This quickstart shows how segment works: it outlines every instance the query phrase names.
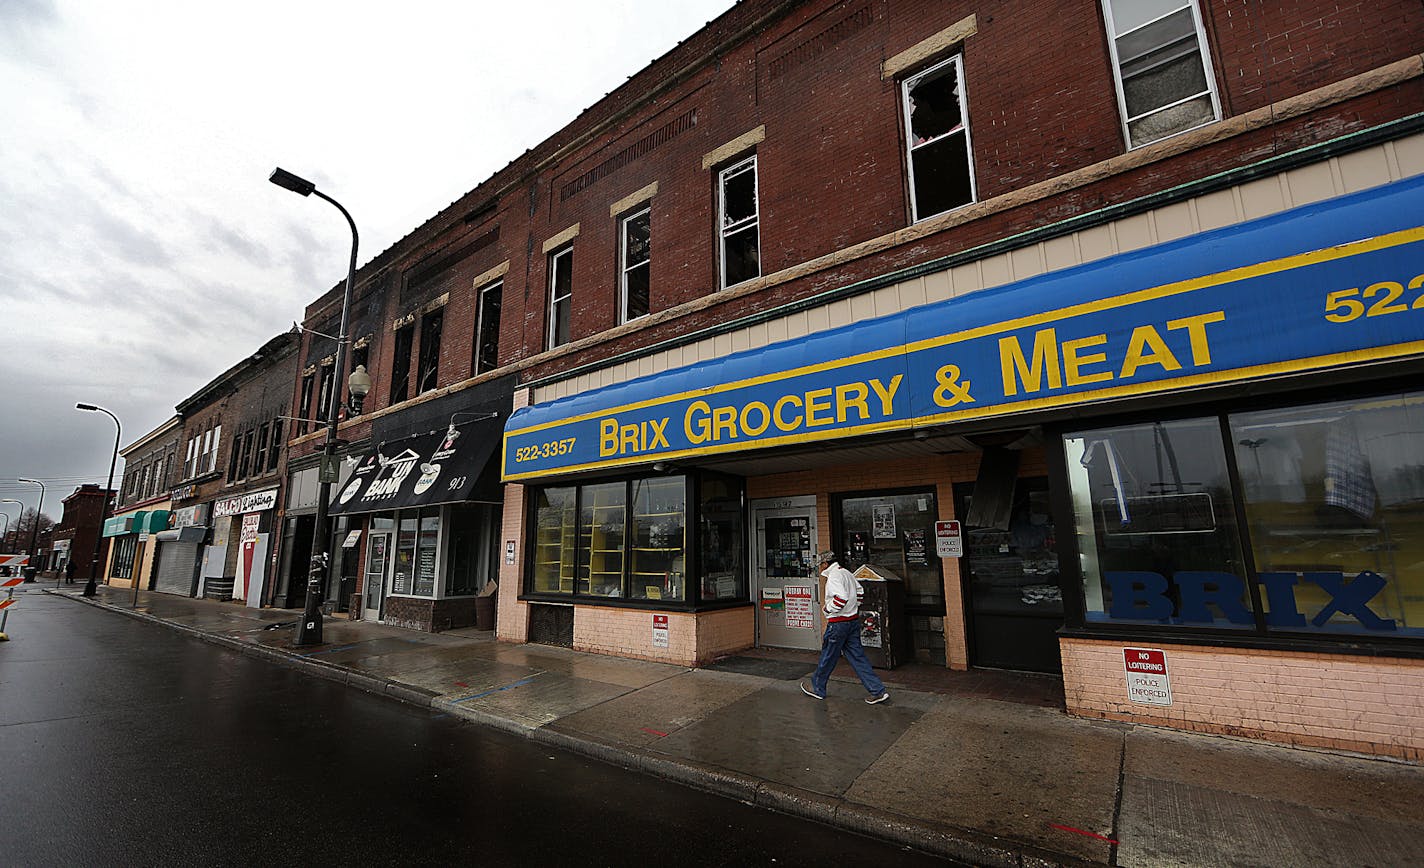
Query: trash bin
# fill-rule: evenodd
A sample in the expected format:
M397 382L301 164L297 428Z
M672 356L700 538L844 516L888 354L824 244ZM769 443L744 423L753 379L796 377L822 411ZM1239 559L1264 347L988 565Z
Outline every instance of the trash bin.
M36 580L37 568L33 566L25 566L23 569L23 577L26 582L33 582Z
M912 640L905 612L905 593L903 580L890 570L873 564L866 564L855 571L854 576L863 586L864 596L860 606L862 643L873 668L891 669L913 659Z

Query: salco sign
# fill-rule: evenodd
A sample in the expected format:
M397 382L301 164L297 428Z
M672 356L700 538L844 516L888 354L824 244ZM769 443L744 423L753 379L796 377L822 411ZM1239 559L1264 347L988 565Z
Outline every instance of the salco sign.
M217 501L214 505L213 513L217 517L225 517L266 510L276 506L278 489L273 488Z

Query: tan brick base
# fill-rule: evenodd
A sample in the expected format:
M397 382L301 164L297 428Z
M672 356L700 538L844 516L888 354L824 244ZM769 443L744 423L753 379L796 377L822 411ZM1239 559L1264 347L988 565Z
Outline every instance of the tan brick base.
M1150 724L1208 733L1258 738L1292 745L1342 749L1424 762L1424 660L1278 651L1062 639L1061 646L1067 711L1080 716ZM1165 707L1131 703L1127 698L1122 648L1126 647L1159 647L1166 652L1173 704Z

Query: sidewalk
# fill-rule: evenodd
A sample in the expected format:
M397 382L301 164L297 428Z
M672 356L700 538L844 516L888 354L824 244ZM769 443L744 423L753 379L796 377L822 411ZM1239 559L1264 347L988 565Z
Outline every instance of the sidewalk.
M134 610L131 590L102 587L93 603L335 680L775 810L808 817L977 865L1178 865L1385 866L1424 865L1424 766L1067 717L1052 698L1056 680L914 667L883 673L892 701L867 707L863 690L843 664L824 703L802 696L797 683L815 664L808 655L747 655L700 670L589 654L549 646L496 643L492 633L469 629L430 634L328 618L321 647L293 648L296 613L141 592ZM76 584L53 592L82 601Z

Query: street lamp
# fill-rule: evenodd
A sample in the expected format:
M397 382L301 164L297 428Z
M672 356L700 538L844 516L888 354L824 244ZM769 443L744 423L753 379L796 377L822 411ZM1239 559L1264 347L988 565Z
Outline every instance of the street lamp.
M350 310L359 239L356 224L347 210L337 201L316 189L315 184L278 167L269 176L270 182L305 197L314 193L338 209L346 220L351 230L352 243L343 300L331 388L326 407L318 409L325 414L326 434L322 446L315 531L316 537L309 573L304 613L297 630L295 644L299 646L322 644L322 616L320 604L326 588L330 563L330 535L328 508L332 484L336 479L335 447L337 440L337 418L341 400L341 385L345 379L346 351ZM367 375L363 384L353 380L351 384L353 397L364 384L361 399L369 391L370 381ZM364 375L364 365L357 370Z
M107 520L111 498L112 484L121 438L121 425L117 417L111 412L97 405L78 403L75 409L101 412L109 416L113 421L116 427L115 443L108 478L104 492L104 499L101 510L99 531L96 536L88 580L81 596L92 598L96 595L97 589L96 576L103 538L103 524Z
M25 582L35 582L34 577L38 568L37 537L45 492L45 486L38 480L19 477L17 481L39 485L41 493L32 529L30 548L30 557L36 561L25 572Z

